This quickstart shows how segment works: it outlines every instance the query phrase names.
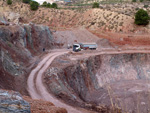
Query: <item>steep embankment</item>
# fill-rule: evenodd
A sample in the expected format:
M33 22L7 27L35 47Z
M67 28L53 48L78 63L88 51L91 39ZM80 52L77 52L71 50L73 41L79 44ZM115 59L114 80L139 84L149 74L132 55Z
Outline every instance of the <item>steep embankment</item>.
M109 55L111 54L105 55L99 55L92 57L88 58L84 58L78 61L73 61L69 60L71 55L60 57L53 62L52 67L49 68L45 74L45 78L44 80L47 85L47 89L51 92L57 97L72 105L93 109L99 112L100 105L105 105L119 107L124 111L133 112L147 112L149 109L149 89L150 91L149 84L149 71L150 66L149 64L150 58L150 54L141 54L136 53L132 54L127 54ZM57 65L59 62L59 66Z
M39 59L33 56L38 55L43 52L43 48L47 49L51 49L54 43L53 44L53 39L51 31L50 32L49 27L40 25L28 24L23 24L21 25L12 23L8 23L2 15L0 18L0 49L1 47L0 54L0 70L1 74L0 81L0 88L3 88L16 90L22 92L20 93L25 93L25 89L26 83L27 73L29 73L30 69L35 65L33 62ZM35 62L38 63L38 62L39 61Z

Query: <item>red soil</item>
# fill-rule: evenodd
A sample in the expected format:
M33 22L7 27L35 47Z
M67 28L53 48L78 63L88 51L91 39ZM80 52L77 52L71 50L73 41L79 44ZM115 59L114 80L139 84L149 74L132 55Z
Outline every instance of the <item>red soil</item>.
M105 38L109 40L109 41L114 43L118 45L123 45L138 46L146 46L150 45L150 34L138 34L124 33L120 33L110 32L106 31L108 32L98 30L96 31L91 31L91 32L99 37Z
M26 96L23 97L23 98L30 103L31 108L31 112L34 113L67 113L66 109L57 107L55 107L53 103L47 101L39 100L34 99L34 100Z

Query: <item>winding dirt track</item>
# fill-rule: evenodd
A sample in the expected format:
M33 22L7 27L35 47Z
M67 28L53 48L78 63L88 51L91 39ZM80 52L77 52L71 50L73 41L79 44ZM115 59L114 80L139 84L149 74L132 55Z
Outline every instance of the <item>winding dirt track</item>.
M59 51L47 54L43 59L37 66L37 67L32 70L28 78L27 83L28 91L30 95L33 99L40 99L52 102L52 103L56 105L54 106L65 108L67 109L68 113L91 113L91 112L84 109L77 108L73 108L73 107L66 104L62 102L50 94L45 87L42 81L42 76L43 74L52 62L56 57L62 55L66 53L68 53L68 51L61 50L61 52ZM110 50L106 51L98 51L94 53L90 54L92 53L86 53L78 56L81 58L81 56L89 56L101 54L113 54L130 53L150 53L149 51L145 50L129 50L115 51Z
M60 52L50 53L40 62L36 68L32 70L29 76L27 81L28 91L30 95L33 99L41 99L52 102L52 103L56 105L54 106L66 108L68 112L69 113L83 113L83 111L78 110L74 108L71 106L67 105L60 101L49 93L45 87L42 81L42 76L45 71L56 57L63 54L67 53L66 51L64 52Z

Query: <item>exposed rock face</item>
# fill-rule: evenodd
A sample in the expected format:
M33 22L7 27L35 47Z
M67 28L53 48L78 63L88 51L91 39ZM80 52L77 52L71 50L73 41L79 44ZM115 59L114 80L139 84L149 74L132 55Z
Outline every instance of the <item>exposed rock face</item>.
M117 55L101 55L100 58L102 62L101 67L97 72L96 75L97 76L99 85L102 86L106 84L106 83L110 83L118 81L127 80L145 79L150 79L149 74L150 69L149 71L150 66L149 64L150 58L150 54L121 54Z
M61 64L66 68L62 68L62 66L49 68L46 74L47 75L45 79L48 87L50 90L50 92L53 92L57 97L62 99L68 103L69 104L94 110L98 112L109 112L120 113L120 109L116 108L112 109L111 107L98 105L93 102L88 101L86 97L87 97L87 95L96 90L99 88L97 79L95 75L97 70L100 68L101 61L98 56L95 57L90 57L90 58L77 61L72 64L72 62L70 61L64 60L60 58L59 58L53 63L56 64Z
M95 75L96 73L96 71L99 67L99 63L100 65L101 61L95 57L95 59L91 58L80 61L79 61L74 64L62 69L56 68L51 68L47 71L49 72L48 74L49 76L47 77L49 81L47 81L50 89L54 94L62 98L64 98L64 97L72 100L73 101L78 101L83 102L84 98L86 95L88 93L93 90L98 88L98 85L97 80ZM59 63L62 61L58 60L57 63ZM72 62L66 62L68 64ZM63 61L62 62L63 64Z
M11 24L7 26L5 25L1 25L0 28L0 70L1 74L0 81L0 88L14 89L18 91L22 90L24 89L20 87L20 83L25 85L26 79L25 75L29 72L29 68L28 67L28 71L26 66L33 60L35 55L38 55L42 53L44 47L46 50L54 48L53 47L53 37L51 32L47 26L37 25L30 23L31 24L15 25L16 24L12 25ZM7 84L3 81L5 80L8 81ZM19 88L14 88L17 87ZM9 80L10 78L10 82Z
M28 24L24 25L17 25L5 27L1 27L0 29L0 33L1 41L5 42L9 42L11 46L12 43L12 46L17 46L19 50L21 48L25 49L29 49L28 53L29 52L31 51L31 53L40 54L38 53L43 51L41 50L44 48L52 48L53 40L53 39L50 29L49 31L49 27L40 25ZM25 51L21 51L23 52L27 52L27 50L23 50Z
M24 101L21 95L17 92L12 91L8 91L0 89L0 112L3 113L17 113L15 112L20 113L30 113L30 106L28 102Z
M141 112L145 112L149 111L149 89L150 79L149 74L150 64L149 66L150 58L150 54L119 54L117 55L100 55L88 58L88 59L85 58L81 60L77 61L72 61L66 58L58 58L53 64L54 68L49 68L46 74L45 80L48 88L52 92L58 97L61 98L71 104L71 103L75 104L79 106L91 108L89 107L94 104L95 106L99 105L118 106L125 112L135 112L139 111ZM54 64L58 64L58 63L62 65L57 66ZM62 69L65 65L66 67Z

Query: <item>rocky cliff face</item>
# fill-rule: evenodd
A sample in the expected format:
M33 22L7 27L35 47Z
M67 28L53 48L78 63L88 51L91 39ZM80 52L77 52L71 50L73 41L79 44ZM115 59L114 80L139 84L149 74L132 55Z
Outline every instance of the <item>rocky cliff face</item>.
M1 74L0 81L0 88L14 89L18 91L23 90L23 91L20 92L24 92L25 87L24 89L23 87L25 86L20 86L20 84L26 85L26 76L30 69L34 65L30 65L30 62L34 60L36 58L33 56L36 56L42 53L43 51L43 47L45 50L52 49L53 47L53 37L49 27L45 26L32 24L33 23L27 24L16 24L7 22L5 18L2 16L0 16L0 22L4 24L1 24L0 27L0 70ZM7 80L7 84L5 83Z
M48 89L52 92L58 97L71 104L84 107L90 107L94 105L98 106L99 105L118 106L124 111L133 112L141 111L147 112L149 109L149 82L150 84L149 77L149 68L150 54L120 54L116 55L100 55L76 61L71 61L67 55L65 58L57 58L53 64L54 67L48 69L46 75L45 80ZM58 64L59 62L60 66L55 66ZM65 66L65 68L61 68Z
M91 57L87 59L86 58L78 61L70 61L68 58L66 61L66 57L63 56L55 60L51 68L48 69L45 75L45 82L47 85L47 87L49 90L51 92L57 97L64 100L65 102L74 106L83 107L85 108L94 110L98 112L110 112L119 113L120 111L120 109L116 108L112 109L111 107L99 105L94 102L88 100L87 95L99 89L99 87L97 79L95 75L97 71L100 67L102 61L101 60L99 57L100 56ZM60 64L59 66L57 65L57 66L54 64Z
M1 41L3 41L5 43L9 42L8 46L16 46L19 50L19 48L24 49L22 52L28 52L27 56L28 55L30 55L30 53L39 54L41 51L42 53L43 48L52 48L53 40L53 38L51 32L47 26L38 25L30 24L25 24L23 25L17 25L3 26L0 27L0 33ZM29 50L26 50L27 49Z
M101 87L108 83L111 83L119 81L128 80L145 79L150 79L149 72L150 67L149 63L150 59L150 54L120 54L118 55L101 55L100 58L102 61L101 68L99 68L96 74L96 75L98 79L99 86L101 86Z
M95 74L96 74L96 70L98 70L101 63L102 62L98 59L96 59L100 57L95 57L95 60L94 58L84 59L80 61L74 62L72 65L70 61L58 60L57 59L56 64L65 64L70 65L64 68L54 67L48 69L47 74L47 81L49 89L58 96L64 98L61 96L63 96L74 101L78 101L83 102L84 100L85 95L91 91L97 89L98 87L98 83Z

